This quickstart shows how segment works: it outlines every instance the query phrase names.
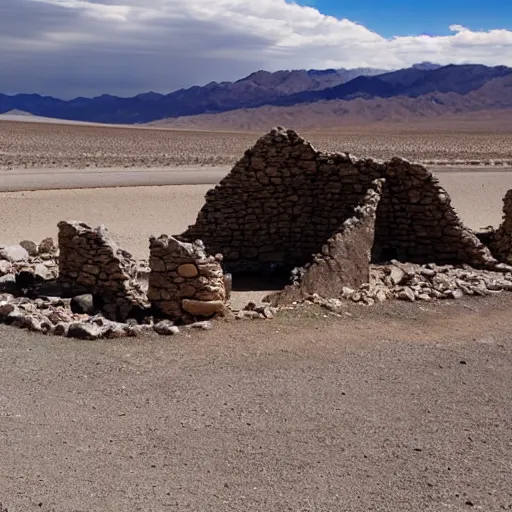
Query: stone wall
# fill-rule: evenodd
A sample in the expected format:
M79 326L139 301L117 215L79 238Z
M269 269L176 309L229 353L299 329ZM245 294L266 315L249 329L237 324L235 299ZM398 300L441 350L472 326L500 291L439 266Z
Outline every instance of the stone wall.
M490 248L493 254L498 260L508 264L512 264L512 190L508 190L503 201L503 220L500 226L491 236Z
M355 208L354 216L346 220L341 227L327 242L320 253L313 256L311 263L294 271L295 277L294 283L283 290L267 298L274 305L282 305L300 301L315 294L324 298L336 298L342 296L346 288L358 288L370 281L370 260L375 234L375 224L377 208L381 199L382 187L385 180L381 179L373 182L361 205Z
M382 163L369 159L357 160L344 153L321 153L292 130L276 129L258 140L217 187L207 192L206 201L194 225L179 237L188 241L202 238L209 253L223 253L227 270L258 269L277 262L292 267L305 265L354 212L375 179L386 178L381 201L377 214L373 260L378 261L394 258L405 261L445 263L463 262L484 267L495 264L491 254L472 232L464 227L451 205L449 196L427 169L400 159Z
M94 295L101 309L106 317L113 320L123 320L144 310L148 305L146 296L137 280L137 264L130 253L119 248L116 243L109 238L107 231L103 226L95 229L84 223L74 221L68 222L63 221L58 224L59 232L58 239L60 252L59 261L59 282L69 296L84 293L89 293Z
M163 316L186 321L196 317L210 317L223 312L226 295L224 277L221 264L222 257L207 256L201 241L190 243L181 242L175 238L164 235L158 238L152 237L150 241L150 268L148 296L155 310Z

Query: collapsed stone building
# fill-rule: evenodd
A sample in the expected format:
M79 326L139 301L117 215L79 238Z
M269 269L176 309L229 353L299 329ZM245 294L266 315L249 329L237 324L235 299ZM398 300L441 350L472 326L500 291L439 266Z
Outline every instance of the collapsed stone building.
M451 204L450 198L435 176L423 166L396 157L388 162L354 158L346 153L326 153L318 151L294 131L277 128L258 140L216 187L209 191L195 223L180 235L152 237L149 242L149 268L142 269L133 257L114 243L104 227L94 229L81 222L59 222L59 251L45 240L39 247L27 241L14 248L0 248L0 293L3 274L16 273L10 284L23 288L21 282L30 283L31 271L40 274L43 264L51 266L49 274L67 298L86 293L95 299L89 316L72 316L59 299L37 300L37 305L0 296L0 319L7 318L24 326L35 326L46 332L85 332L85 336L111 336L138 332L133 323L143 324L148 318L163 319L154 329L160 333L175 333L173 322L188 324L202 318L226 314L231 285L231 272L235 289L239 273L249 272L272 279L279 272L287 276L288 285L267 299L273 305L285 305L311 298L365 300L367 304L393 297L409 300L459 297L465 295L483 295L499 290L512 290L512 190L504 198L503 222L498 229L478 234L465 227ZM252 317L271 317L271 311L251 309ZM109 320L107 324L93 316L93 309ZM30 263L25 246L37 258ZM370 290L372 279L380 285L379 289Z
M294 131L278 128L261 138L243 157L217 187L209 191L196 222L181 235L182 240L202 239L208 252L224 254L224 267L234 273L247 270L262 271L278 267L288 270L301 266L302 295L315 293L338 296L344 286L358 286L369 280L369 263L396 260L405 262L447 264L468 264L476 268L493 269L497 261L490 251L470 229L466 228L451 205L450 197L432 173L424 167L396 157L387 163L368 159L356 159L345 153L326 153L318 151Z

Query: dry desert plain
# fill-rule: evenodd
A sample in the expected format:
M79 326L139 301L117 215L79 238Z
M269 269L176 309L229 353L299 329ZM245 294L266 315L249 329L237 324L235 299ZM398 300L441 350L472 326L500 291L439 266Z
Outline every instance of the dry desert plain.
M9 512L174 511L419 511L512 510L512 326L510 319L511 295L503 294L487 298L420 305L391 302L370 308L349 306L341 319L313 307L282 314L270 322L218 322L214 330L171 338L82 342L46 337L0 326L0 500ZM0 193L0 242L7 243L56 235L57 220L73 218L106 225L122 244L140 258L146 257L148 235L180 232L194 219L208 189L260 134L195 132L11 122L0 122L0 187L18 171L23 191ZM396 154L417 160L445 163L438 173L463 219L473 228L499 224L502 195L512 186L512 174L507 167L467 165L471 162L512 161L511 133L387 130L368 127L360 132L315 133L310 137L319 148L348 150L356 154L383 157ZM31 191L36 175L47 175L63 186L94 169L82 186L101 180L103 168L116 173L117 185L130 184L129 174L144 169L163 172L169 183L181 182L184 174L196 173L205 184ZM184 172L168 167L180 164L189 166ZM465 160L463 168L445 165Z

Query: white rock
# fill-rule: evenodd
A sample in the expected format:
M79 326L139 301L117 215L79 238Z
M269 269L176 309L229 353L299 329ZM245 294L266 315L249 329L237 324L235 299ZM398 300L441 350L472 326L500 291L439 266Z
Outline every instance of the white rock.
M17 307L15 305L11 303L6 301L2 301L1 303L0 301L0 319L4 318L14 311Z
M102 336L103 332L101 327L95 324L89 323L83 323L77 322L71 324L68 329L67 336L70 337L79 339L94 340L98 339Z
M10 262L5 260L0 260L0 277L11 273L14 271Z
M399 292L397 298L400 300L414 302L416 298L414 292L409 288L404 288L403 290Z
M11 246L0 246L0 260L6 260L10 262L28 261L29 257L28 251L19 245L13 245Z
M168 320L164 320L155 324L153 328L155 332L161 335L166 335L166 336L179 334L179 332L180 332L178 327L174 326L172 322Z

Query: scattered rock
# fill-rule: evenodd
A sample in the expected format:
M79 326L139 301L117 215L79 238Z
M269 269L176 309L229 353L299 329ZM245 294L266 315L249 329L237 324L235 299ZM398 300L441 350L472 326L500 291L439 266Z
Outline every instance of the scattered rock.
M3 301L1 302L0 303L0 319L1 319L6 317L16 309L16 306L12 303L4 301Z
M83 294L72 298L70 306L73 313L85 314L94 315L96 312L95 302L92 294Z
M101 338L103 333L101 327L92 323L81 323L78 322L70 324L67 333L68 337L86 340L95 340Z
M27 252L29 256L33 257L37 256L39 252L37 244L32 241L27 240L23 240L19 245L24 248Z
M11 263L5 260L0 260L0 277L9 274L13 272L13 267Z
M406 287L401 291L398 294L397 298L400 300L414 302L416 298L414 293L410 288Z
M195 317L210 317L223 312L225 306L223 301L202 301L190 299L183 299L182 304L183 310Z
M394 285L399 285L403 282L406 275L404 271L393 264L390 268L390 271L389 276L391 280Z
M207 331L213 329L213 323L210 321L204 321L200 322L196 322L191 324L186 325L185 328L190 329L196 329L205 330Z
M10 246L0 246L0 260L6 260L10 262L18 262L22 261L26 262L29 258L29 254L26 249L19 245L14 245Z
M174 325L171 320L163 320L154 325L153 329L157 333L161 335L166 335L166 336L179 334L179 328Z
M16 282L16 276L13 274L7 274L7 275L0 277L0 292L12 293L16 293L18 289Z
M57 247L56 247L53 239L49 237L50 238L45 238L39 245L38 250L39 254L48 254L52 255L56 253L57 251Z
M70 327L71 323L61 322L56 325L54 329L54 334L58 336L64 336L64 337L68 336L69 327Z

